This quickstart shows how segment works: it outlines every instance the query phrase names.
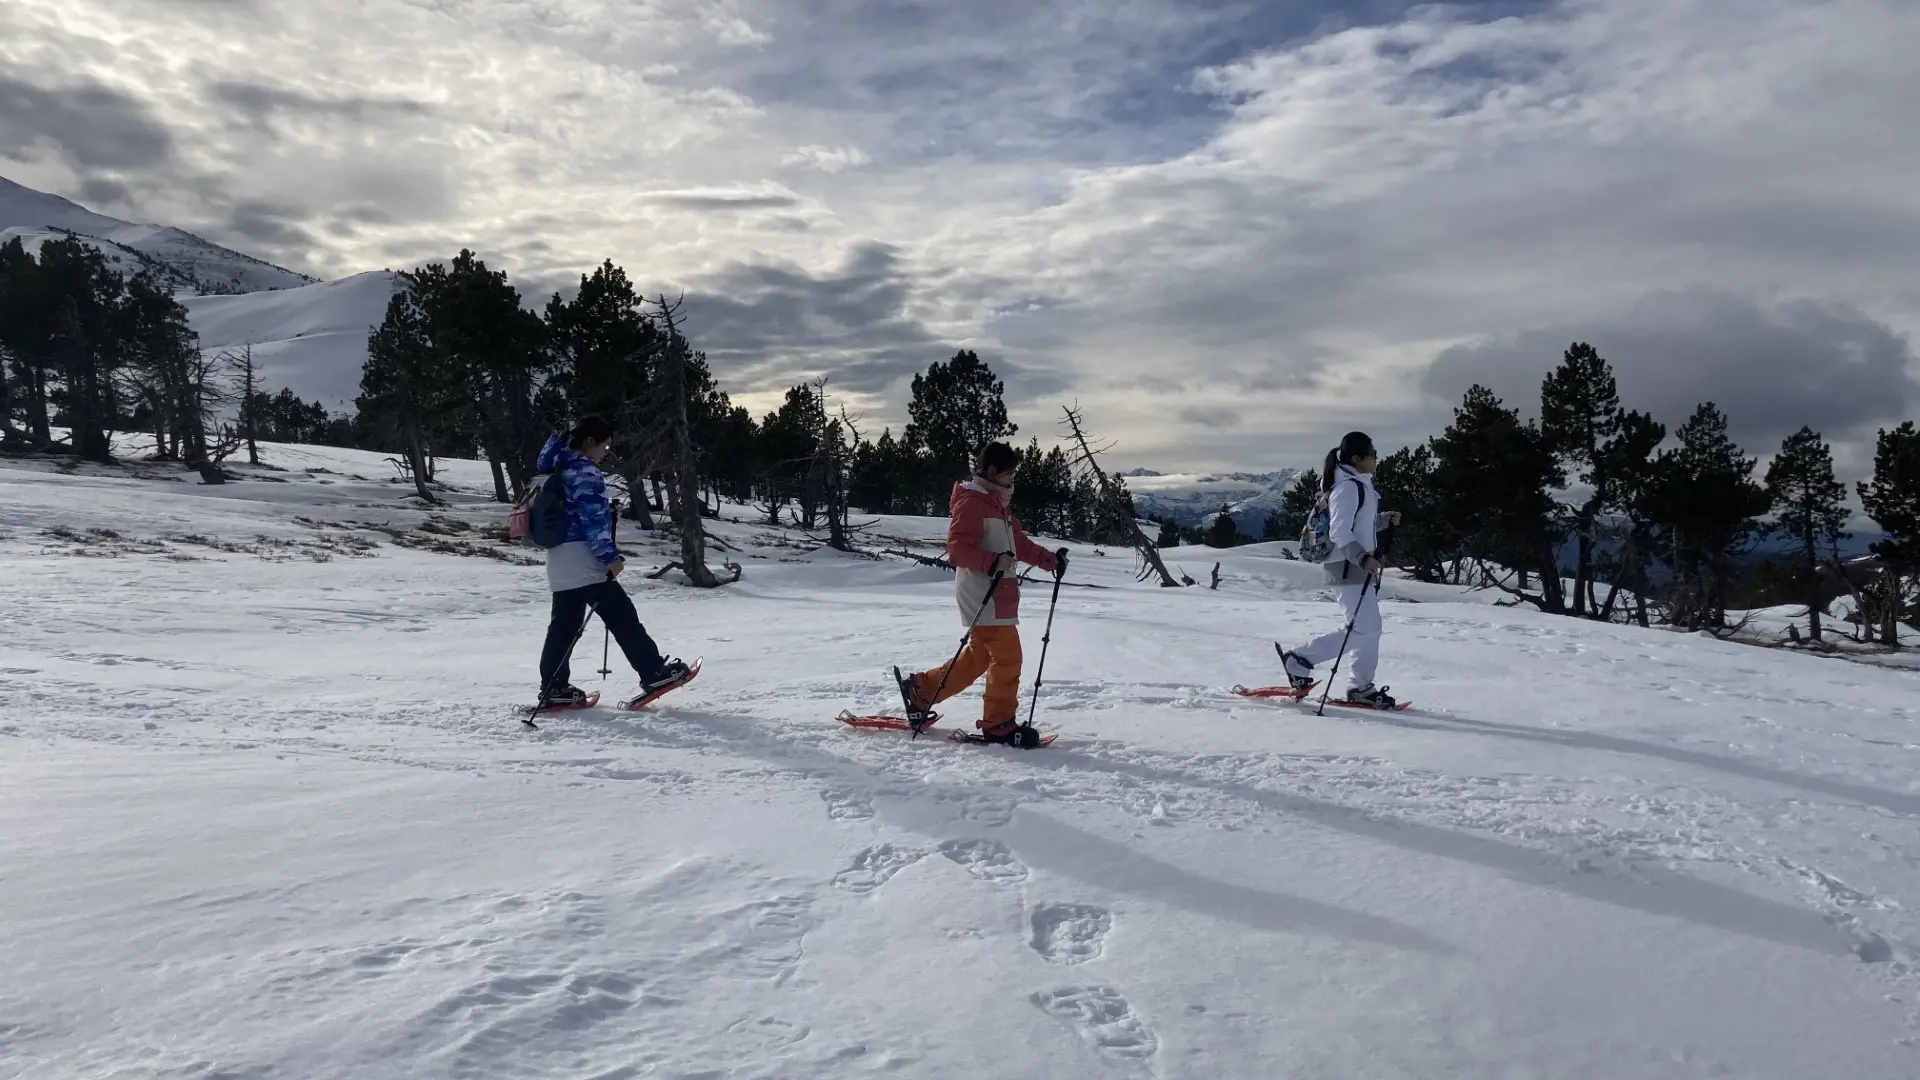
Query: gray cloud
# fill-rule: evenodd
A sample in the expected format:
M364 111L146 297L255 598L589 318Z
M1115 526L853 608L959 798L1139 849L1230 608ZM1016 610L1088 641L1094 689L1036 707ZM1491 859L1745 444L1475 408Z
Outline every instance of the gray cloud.
M306 250L314 244L314 238L301 223L307 216L299 209L248 199L236 205L226 224L229 229L245 237L270 245L279 250Z
M84 179L80 189L81 198L94 206L119 204L129 201L132 197L132 192L125 184L109 178L96 176Z
M908 311L913 281L894 246L869 242L854 249L839 269L816 274L794 266L734 264L690 290L687 308L690 332L706 351L717 370L749 392L778 390L821 372L831 372L835 386L858 393L879 394L944 355L938 337Z
M377 98L356 95L335 97L315 95L285 86L233 80L215 80L207 90L215 103L238 111L256 125L264 126L281 114L327 117L365 123L387 117L423 117L434 112L430 104L413 100Z
M1239 410L1222 406L1189 406L1179 410L1177 415L1182 421L1200 428L1229 429L1239 427L1244 417Z
M76 169L132 169L166 164L175 154L174 136L146 104L121 91L91 80L64 86L36 85L10 74L0 73L0 152L28 156L35 143L44 139L56 144Z
M1732 432L1752 452L1771 452L1783 437L1806 424L1837 440L1869 434L1876 423L1905 419L1920 395L1915 356L1906 338L1845 303L1798 300L1765 306L1726 294L1697 289L1656 293L1615 314L1575 324L1531 329L1487 343L1452 347L1442 352L1420 380L1424 392L1451 403L1472 383L1480 382L1529 415L1536 415L1540 383L1573 341L1591 343L1613 366L1624 405L1650 412L1672 430L1685 420L1698 402L1713 400L1728 416Z
M801 199L791 194L755 191L712 190L708 191L670 191L649 193L643 198L649 203L691 211L726 211L793 208L801 204Z

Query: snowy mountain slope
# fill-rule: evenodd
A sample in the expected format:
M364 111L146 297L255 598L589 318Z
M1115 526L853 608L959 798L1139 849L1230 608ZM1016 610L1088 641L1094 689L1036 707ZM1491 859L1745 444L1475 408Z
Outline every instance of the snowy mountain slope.
M1169 517L1182 525L1204 527L1217 517L1224 505L1231 508L1231 513L1242 534L1259 538L1266 514L1280 510L1285 492L1300 472L1296 469L1284 469L1274 473L1166 474L1137 469L1123 476L1133 496L1136 512L1142 519Z
M270 393L287 386L304 400L318 400L332 411L349 411L358 391L370 332L382 322L389 300L400 287L394 273L379 270L329 282L269 292L192 297L181 300L204 349L238 352L250 343L263 389Z
M46 241L75 233L92 242L117 266L129 275L143 268L152 270L178 292L191 294L236 293L289 288L316 283L315 278L278 267L253 257L211 243L190 233L169 227L131 223L94 213L58 196L36 191L0 177L0 244L18 235L33 252Z
M627 575L642 617L670 653L706 656L706 672L646 715L580 714L523 730L509 706L528 697L547 604L540 568L398 547L385 532L421 521L378 454L270 445L258 478L210 488L168 472L0 463L0 733L0 866L8 867L0 923L18 979L0 979L0 1075L284 1075L306 1077L1030 1077L1699 1078L1911 1077L1920 1063L1920 794L1915 675L1683 636L1553 619L1431 586L1389 583L1382 676L1417 707L1391 716L1245 702L1226 688L1278 678L1271 646L1337 624L1312 570L1255 548L1226 550L1220 591L1137 586L1126 558L1080 554L1060 601L1037 716L1061 741L1031 754L842 730L832 713L895 707L883 666L942 661L958 639L949 578L921 567L792 547L798 535L722 521L746 580L710 593ZM500 523L483 465L449 462L455 502L428 539ZM592 626L575 651L575 682L614 695L632 685L616 651L604 685ZM1024 597L1030 693L1048 590L1035 582ZM940 522L894 518L880 531L931 541ZM665 545L627 535L636 570L659 564ZM947 705L946 728L974 718L978 688Z

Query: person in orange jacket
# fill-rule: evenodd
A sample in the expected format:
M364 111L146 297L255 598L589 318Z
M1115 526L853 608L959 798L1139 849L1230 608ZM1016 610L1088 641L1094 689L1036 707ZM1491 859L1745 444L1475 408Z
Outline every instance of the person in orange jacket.
M917 728L934 719L933 706L964 691L982 676L987 677L983 714L976 726L988 741L1018 743L1018 688L1023 657L1018 628L1019 581L1014 571L1020 561L1062 577L1067 565L1067 550L1048 551L1030 540L1009 508L1020 457L1007 443L994 441L981 451L971 478L953 485L947 545L948 559L956 569L956 602L970 632L963 650L948 664L907 677L894 668L909 718Z

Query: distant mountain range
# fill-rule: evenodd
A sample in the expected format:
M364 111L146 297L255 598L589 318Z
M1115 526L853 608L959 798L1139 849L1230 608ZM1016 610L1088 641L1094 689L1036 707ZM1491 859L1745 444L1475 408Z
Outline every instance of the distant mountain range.
M1148 469L1135 469L1121 474L1134 498L1136 513L1143 518L1167 517L1184 526L1206 527L1226 508L1242 533L1259 538L1266 515L1279 510L1285 493L1302 470L1286 469L1269 473L1234 472L1220 473L1163 473Z
M0 245L17 236L32 253L45 241L75 234L100 249L111 263L128 275L147 269L178 292L191 295L248 293L317 284L317 279L220 246L176 228L132 223L94 213L64 198L30 189L0 176Z
M214 352L252 347L263 387L270 393L286 387L305 400L318 400L332 412L347 411L357 393L369 332L382 321L389 300L399 286L391 271L375 271L328 282L268 263L172 227L136 224L94 213L64 198L25 187L0 176L0 245L18 236L31 253L48 241L72 235L101 250L111 265L128 276L146 269L171 288L185 308L204 349Z

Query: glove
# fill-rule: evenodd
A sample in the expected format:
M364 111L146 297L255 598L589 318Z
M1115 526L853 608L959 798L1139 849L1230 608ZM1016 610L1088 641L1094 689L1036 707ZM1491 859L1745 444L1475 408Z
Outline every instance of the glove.
M1056 562L1054 573L1057 579L1063 579L1068 565L1068 550L1064 547L1056 550L1055 554Z

